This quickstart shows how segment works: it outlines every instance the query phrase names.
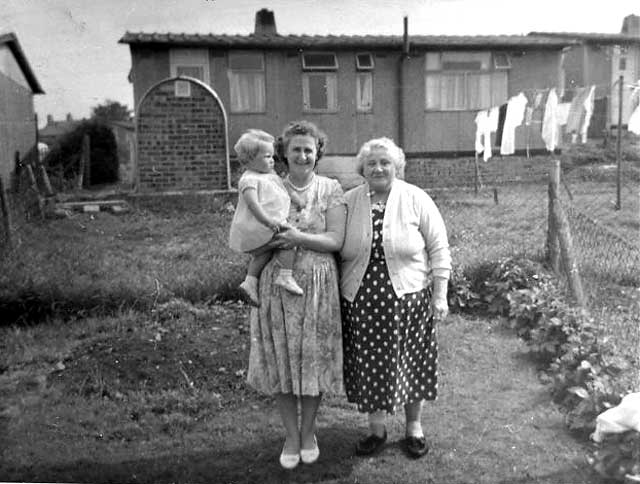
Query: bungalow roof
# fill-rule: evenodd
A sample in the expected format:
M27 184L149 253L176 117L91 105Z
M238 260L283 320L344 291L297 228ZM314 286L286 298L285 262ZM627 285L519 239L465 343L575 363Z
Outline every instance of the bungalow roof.
M401 49L403 45L403 36L357 35L328 35L324 36L265 34L231 35L172 33L162 33L126 32L118 43L134 45L139 44L216 47L221 48L236 48L285 49L289 48L340 49L360 48L365 49ZM533 48L558 49L578 43L575 40L548 36L540 37L529 35L444 36L438 35L410 35L409 40L411 46L425 49L432 48L462 49L481 48L516 48L529 49Z

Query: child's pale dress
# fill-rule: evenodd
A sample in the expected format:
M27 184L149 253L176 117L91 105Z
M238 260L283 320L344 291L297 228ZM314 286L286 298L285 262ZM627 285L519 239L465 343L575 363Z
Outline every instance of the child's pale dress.
M273 230L257 220L245 202L243 193L248 187L257 190L258 201L266 213L277 220L284 222L288 216L291 204L289 195L280 177L274 173L261 173L251 170L247 170L242 175L238 183L238 203L231 223L229 239L229 246L239 252L245 252L253 250L264 245L271 240L274 234Z

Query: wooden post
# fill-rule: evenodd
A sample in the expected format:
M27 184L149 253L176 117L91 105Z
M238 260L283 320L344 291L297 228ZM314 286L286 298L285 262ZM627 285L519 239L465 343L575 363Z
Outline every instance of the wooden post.
M497 206L499 204L498 193L498 189L496 188L493 189L494 202Z
M91 147L90 136L86 133L86 142L84 137L83 139L83 143L86 143L86 152L84 180L84 186L88 188L91 184Z
M479 191L479 172L478 155L477 151L475 152L474 161L475 174L474 181L474 187L475 195L478 195Z
M12 230L11 215L5 190L3 182L2 176L0 176L0 208L2 213L3 225L4 230L5 234L6 246L11 249L12 246Z
M617 130L618 132L616 150L617 173L616 186L616 203L615 207L617 211L621 209L621 153L622 131L622 115L623 93L623 89L624 77L620 74L618 82L619 86L618 105L618 123Z
M560 181L560 160L553 160L550 170L549 176L548 199L548 226L546 250L546 258L555 273L559 275L560 269L560 250L556 224L554 214L554 201L558 195L558 189Z
M88 157L89 145L89 139L87 133L83 137L81 154L79 166L78 170L77 187L78 189L82 189L84 185L84 176L86 168L85 166L87 162Z
M585 297L575 257L569 223L566 214L563 209L558 196L558 184L554 183L557 179L549 185L552 205L552 215L554 218L553 224L557 230L557 237L559 241L560 251L563 266L568 282L571 293L579 307L585 307ZM557 170L559 177L560 162L556 160L554 163L554 170Z
M20 156L19 151L16 151L14 155L14 161L15 181L15 185L14 190L17 194L20 191L21 181L22 168L20 160Z

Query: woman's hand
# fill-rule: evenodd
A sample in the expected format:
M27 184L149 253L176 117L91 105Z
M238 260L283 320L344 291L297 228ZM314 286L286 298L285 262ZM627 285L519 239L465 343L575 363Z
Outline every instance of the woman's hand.
M279 245L277 246L283 249L290 249L295 247L299 245L302 239L302 232L295 227L290 225L287 226L282 228L281 227L281 231L277 233L274 239Z
M431 304L432 302L434 321L439 322L445 320L449 311L447 299L447 288L448 280L441 277L435 277L433 283L433 294Z
M433 316L435 322L440 322L446 319L448 315L449 310L447 301L445 297L436 297L438 298L433 298L432 302L433 306Z

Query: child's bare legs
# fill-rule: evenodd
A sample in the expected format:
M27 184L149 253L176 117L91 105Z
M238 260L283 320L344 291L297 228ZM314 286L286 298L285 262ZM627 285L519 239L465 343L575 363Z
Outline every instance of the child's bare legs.
M296 254L294 249L287 250L279 250L277 256L281 266L279 273L274 283L284 288L288 291L297 295L302 295L304 292L300 286L297 283L293 277L293 270L292 272Z
M244 280L240 285L239 288L246 296L251 304L255 306L259 306L258 285L258 280L262 270L268 262L272 255L272 251L266 251L262 252L257 252L253 254L248 267L247 274Z

